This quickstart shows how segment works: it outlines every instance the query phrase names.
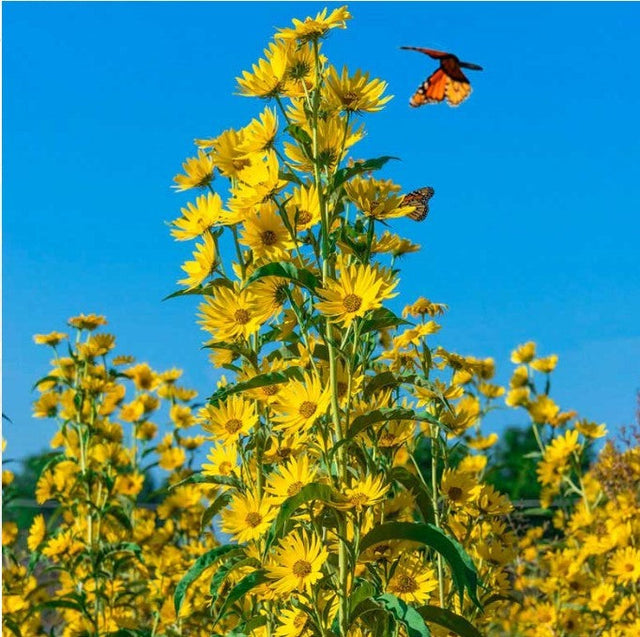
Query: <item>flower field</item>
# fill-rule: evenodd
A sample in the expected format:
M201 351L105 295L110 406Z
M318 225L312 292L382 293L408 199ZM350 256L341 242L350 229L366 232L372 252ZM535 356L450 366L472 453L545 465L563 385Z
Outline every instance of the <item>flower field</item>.
M32 495L40 509L24 529L11 516L15 473L3 470L3 636L182 637L219 635L269 637L460 636L497 635L634 637L640 633L640 434L612 437L604 426L563 408L551 397L551 379L559 359L529 342L514 346L509 386L497 384L494 360L446 350L437 341L448 307L425 296L404 301L401 313L391 311L389 301L403 299L398 259L420 247L393 232L395 218L410 217L420 231L431 194L403 192L403 187L382 175L391 157L360 158L357 145L365 135L365 117L381 110L390 99L386 83L365 72L334 68L321 49L326 37L344 37L350 14L344 6L277 30L262 58L237 79L239 98L256 97L256 117L243 128L214 131L215 137L195 140L196 149L175 178L175 189L194 193L169 230L177 241L194 242L193 259L183 264L178 295L199 295L198 319L212 366L225 374L205 397L181 383L180 369L158 370L117 349L105 317L86 313L70 318L65 330L35 335L35 344L50 350L50 366L37 381L33 416L55 420L58 426ZM513 410L527 418L533 449L516 460L535 470L538 497L525 503L496 486L498 437L484 422L495 409Z

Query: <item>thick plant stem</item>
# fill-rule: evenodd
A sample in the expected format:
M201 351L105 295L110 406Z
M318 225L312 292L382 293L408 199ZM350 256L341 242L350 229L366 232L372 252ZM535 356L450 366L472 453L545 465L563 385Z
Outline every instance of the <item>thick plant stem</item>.
M438 447L437 442L438 433L435 425L431 425L431 459L432 487L432 498L435 526L440 528L440 516L438 506L438 492L437 469L437 459ZM444 574L442 556L438 552L437 557L438 589L440 606L444 609Z
M321 240L322 280L324 286L330 277L334 275L334 269L331 264L329 235L331 228L331 220L323 187L320 160L318 154L318 116L320 104L320 85L321 77L318 41L313 42L317 83L313 97L312 110L312 132L314 179L318 194L321 216ZM343 521L339 526L340 535L338 557L339 597L340 601L339 610L339 633L340 637L346 637L348 629L348 572L347 549L345 542L346 529ZM329 375L331 398L331 416L335 438L335 444L339 444L344 437L341 424L338 398L336 350L334 344L331 324L327 319L326 326L326 338L329 357ZM340 446L336 454L337 474L339 482L344 486L347 475L344 452L344 447Z

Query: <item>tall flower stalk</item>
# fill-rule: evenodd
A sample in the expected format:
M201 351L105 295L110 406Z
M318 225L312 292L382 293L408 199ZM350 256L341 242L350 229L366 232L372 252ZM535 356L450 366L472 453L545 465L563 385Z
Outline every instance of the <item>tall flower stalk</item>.
M216 137L196 140L202 154L183 163L186 173L175 177L178 189L207 187L216 203L195 213L191 203L172 224L182 240L185 230L216 249L182 267L191 275L182 294L201 294L200 316L214 366L231 371L198 416L203 429L212 435L211 461L191 479L221 486L225 492L208 511L232 542L210 552L208 561L195 563L175 595L176 609L182 608L184 591L213 564L217 570L210 582L213 631L261 631L268 635L328 635L391 634L417 626L426 635L430 623L460 622L470 631L481 606L478 571L471 560L452 528L440 482L447 453L433 454L433 467L419 467L413 456L422 441L461 436L478 423L479 411L467 418L456 402L480 375L480 363L432 348L426 340L440 328L431 318L445 308L423 298L407 309L420 320L414 325L384 305L398 294L397 258L419 247L380 227L414 212L394 182L374 175L392 158L358 159L350 154L365 134L361 116L381 110L388 101L385 82L329 65L322 43L332 30L345 27L350 14L344 6L278 30L261 59L237 79L241 95L271 100L258 117L239 130L227 129ZM491 520L505 514L510 507L506 501L493 509ZM468 371L465 390L455 376L459 367ZM479 479L472 471L465 480L476 485ZM225 253L226 234L235 248ZM234 463L219 463L217 457L234 458Z

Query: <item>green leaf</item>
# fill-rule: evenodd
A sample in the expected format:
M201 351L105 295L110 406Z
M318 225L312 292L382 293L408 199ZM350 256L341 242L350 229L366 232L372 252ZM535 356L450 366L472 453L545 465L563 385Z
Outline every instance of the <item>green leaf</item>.
M113 506L109 505L105 511L105 515L109 515L119 522L122 527L129 531L133 531L133 527L130 519L122 507L118 506Z
M402 325L411 325L411 323L397 316L390 310L386 308L378 308L370 313L367 319L363 320L361 326L361 333L364 334L372 331L376 331L387 328L396 327Z
M5 626L13 632L16 637L22 637L22 634L20 630L18 625L10 618L5 616L2 619L3 628Z
M225 560L216 569L212 576L209 587L209 591L213 602L216 602L218 590L223 583L229 573L234 569L237 564L242 562L245 555L246 555L243 548L239 548L235 551L232 551L225 555Z
M233 285L229 280L222 278L218 278L205 284L201 284L192 288L178 290L168 295L161 300L164 301L174 298L184 296L197 295L201 296L206 295L211 295L217 287L224 287L232 289Z
M265 554L276 539L280 537L287 522L299 507L306 503L318 500L329 503L335 500L335 495L329 485L317 483L310 483L301 488L297 494L286 499L280 507L279 513L273 522L266 537L266 541Z
M294 139L296 141L304 146L310 147L312 143L312 140L310 136L301 126L293 124L289 124L285 129Z
M201 520L201 530L204 530L209 524L216 514L228 504L231 498L231 494L224 492L217 496L210 506L204 511Z
M304 373L303 369L299 367L291 367L284 370L275 372L269 372L255 376L249 380L226 386L221 388L212 394L208 402L211 404L215 404L233 394L252 389L268 386L285 383L292 379L301 379Z
M398 466L393 468L388 475L390 479L400 483L406 488L411 491L416 499L416 503L425 522L431 524L435 523L435 517L431 497L422 481L416 476L403 467Z
M320 282L316 276L308 270L303 268L298 268L289 262L272 262L258 268L254 271L245 284L245 288L255 281L268 276L274 276L289 279L299 286L304 287L314 293L316 288L320 286Z
M442 608L435 606L427 605L416 609L425 621L437 624L455 633L461 637L482 637L482 635L470 622L463 617L447 609Z
M222 618L230 606L231 606L237 601L241 599L244 595L257 586L267 581L269 581L264 570L257 570L244 577L228 594L218 613L213 623L212 628L216 625L218 621Z
M183 600L189 586L208 568L224 555L239 548L238 545L224 545L213 549L200 556L183 577L177 585L174 595L174 603L176 614L178 614Z
M79 612L83 611L82 605L77 602L65 599L55 599L41 602L36 606L39 608L65 608L75 610Z
M461 601L465 588L474 603L480 608L483 608L477 597L478 575L473 562L460 543L456 540L444 534L442 530L431 524L424 524L405 522L388 522L376 527L361 540L360 549L361 553L368 548L380 542L385 542L391 540L404 540L420 543L433 549L444 557L451 569L453 582L459 592Z
M395 387L401 384L402 381L396 377L394 373L389 371L386 371L378 374L369 381L364 389L363 393L365 400L368 400L374 393L380 389L388 387Z
M333 185L335 189L353 177L362 173L380 169L383 166L390 160L398 160L399 158L391 156L384 156L368 160L355 162L353 166L348 167L338 170L335 175Z
M378 423L400 420L419 421L425 421L439 424L437 420L432 416L424 412L418 413L411 409L399 408L388 408L384 407L364 414L355 418L352 422L347 435L348 439L352 439L362 431L372 425Z
M382 605L399 622L405 626L408 637L430 637L431 633L418 611L402 600L391 594L384 594L375 598L375 601Z

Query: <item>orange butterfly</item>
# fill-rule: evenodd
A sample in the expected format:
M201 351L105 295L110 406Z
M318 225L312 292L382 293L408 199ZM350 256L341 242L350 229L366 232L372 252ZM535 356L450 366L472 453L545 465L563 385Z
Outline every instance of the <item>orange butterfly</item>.
M407 216L412 219L419 222L425 219L429 212L429 202L435 193L434 189L431 187L424 187L411 192L404 196L402 204L415 207L415 210L408 214Z
M481 66L466 62L462 62L453 54L430 49L415 47L401 47L402 49L418 51L440 61L440 66L426 81L421 84L409 102L412 107L416 107L429 103L442 102L445 98L450 106L457 106L471 94L471 87L468 79L460 68L475 70L483 70Z

